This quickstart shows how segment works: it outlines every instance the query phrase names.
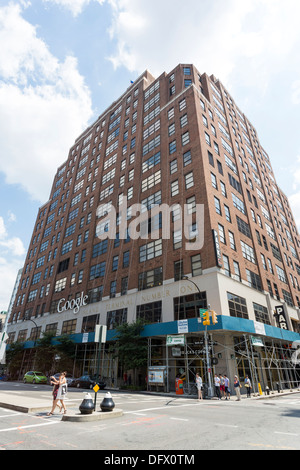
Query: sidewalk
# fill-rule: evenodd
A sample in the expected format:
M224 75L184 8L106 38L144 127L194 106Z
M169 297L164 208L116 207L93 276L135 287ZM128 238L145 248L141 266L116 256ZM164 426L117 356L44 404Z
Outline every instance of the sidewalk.
M24 413L35 413L45 411L50 411L52 407L52 398L49 393L49 399L41 399L33 397L24 396L11 391L8 393L0 392L0 407L13 410ZM144 394L156 396L163 396L171 398L176 398L195 399L196 397L192 395L189 396L185 395L178 395L174 392L166 393L162 392L142 391L144 392L136 391L125 391L110 388L104 390L112 394L115 392L140 394ZM270 399L285 396L291 396L295 394L300 394L300 390L297 389L292 391L289 390L280 392L274 392L269 395L255 396L254 393L251 397L251 400L255 400ZM242 395L242 399L246 399L246 395ZM214 396L211 400L218 400ZM75 405L78 411L78 404Z

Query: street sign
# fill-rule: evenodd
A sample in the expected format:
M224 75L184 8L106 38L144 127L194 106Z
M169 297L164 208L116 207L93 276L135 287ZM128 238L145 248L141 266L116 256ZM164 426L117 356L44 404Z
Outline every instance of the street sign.
M97 383L93 388L93 389L96 394L99 390L100 388Z
M208 309L201 309L200 307L199 312L199 316L202 318L204 318L205 314L207 310Z
M185 343L185 336L183 335L167 335L167 343L166 341L167 346L176 345L184 345Z

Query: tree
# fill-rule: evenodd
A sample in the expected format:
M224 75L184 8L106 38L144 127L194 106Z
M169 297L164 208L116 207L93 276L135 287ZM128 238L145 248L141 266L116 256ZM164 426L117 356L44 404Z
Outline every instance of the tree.
M24 344L19 342L14 342L9 345L9 347L6 352L6 362L8 366L9 370L10 377L13 378L17 377L19 372L21 368L23 355L24 353Z
M46 333L44 332L42 337L37 340L36 346L37 346L35 354L35 365L37 369L41 369L45 372L50 372L52 369L55 353L55 346L51 343L54 336L52 333Z
M116 327L117 337L115 345L115 350L114 357L117 357L124 370L128 370L133 369L135 374L135 385L136 383L136 374L138 369L143 369L147 366L148 348L148 343L147 338L140 336L143 330L145 325L142 320L138 320L134 323L125 323Z

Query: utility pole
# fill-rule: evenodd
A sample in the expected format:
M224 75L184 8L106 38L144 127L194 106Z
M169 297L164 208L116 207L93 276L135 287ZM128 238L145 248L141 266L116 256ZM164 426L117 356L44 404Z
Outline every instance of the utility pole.
M210 314L210 305L208 305L208 309L204 312L204 318L203 325L205 325L204 337L205 343L206 359L206 363L208 382L208 395L211 399L214 395L213 387L212 386L211 365L209 350L209 343L207 330L207 326L210 325L209 312ZM182 276L182 279L191 282L196 288L201 296L201 292L197 284L191 280L186 276Z

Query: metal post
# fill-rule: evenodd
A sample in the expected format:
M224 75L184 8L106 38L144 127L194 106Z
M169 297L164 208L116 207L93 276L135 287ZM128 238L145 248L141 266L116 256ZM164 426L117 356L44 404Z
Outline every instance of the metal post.
M211 371L211 367L209 351L208 342L207 326L205 326L205 330L204 334L205 340L206 360L207 369L208 379L208 384L209 382L208 389L208 395L211 399L214 395L213 388L212 389Z

